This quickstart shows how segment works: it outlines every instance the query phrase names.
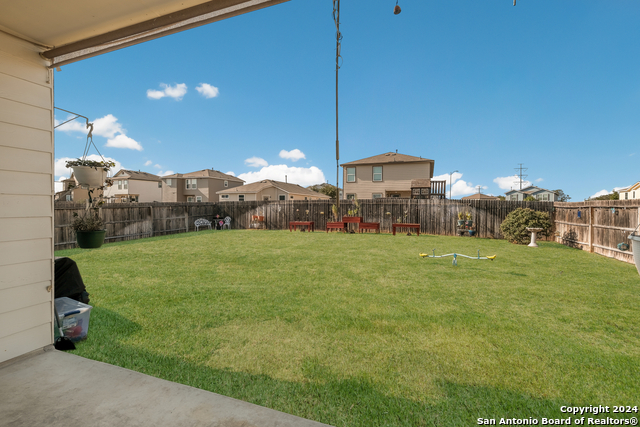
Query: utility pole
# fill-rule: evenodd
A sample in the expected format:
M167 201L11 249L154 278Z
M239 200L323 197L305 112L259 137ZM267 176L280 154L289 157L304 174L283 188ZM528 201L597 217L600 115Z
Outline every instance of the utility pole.
M517 176L519 177L519 181L515 183L519 184L519 189L522 190L523 177L524 178L528 177L528 175L524 174L523 175L523 171L527 171L529 169L527 168L523 168L523 164L521 163L520 163L518 168L515 168L516 171L519 171L519 174Z
M451 201L452 193L452 175L453 173L457 173L458 171L459 170L454 170L456 171L450 172L450 198L449 198Z
M336 180L337 184L336 202L336 206L339 214L340 205L339 174L339 141L338 126L339 122L338 107L338 82L340 63L339 63L341 56L341 44L342 36L340 32L340 0L333 0L333 16L336 28Z

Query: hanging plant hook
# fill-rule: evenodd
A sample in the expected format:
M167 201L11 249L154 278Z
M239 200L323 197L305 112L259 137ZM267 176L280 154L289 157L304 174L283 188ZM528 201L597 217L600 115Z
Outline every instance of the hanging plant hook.
M399 5L398 4L398 0L396 2L396 4L394 8L394 14L397 15L401 13L401 9Z

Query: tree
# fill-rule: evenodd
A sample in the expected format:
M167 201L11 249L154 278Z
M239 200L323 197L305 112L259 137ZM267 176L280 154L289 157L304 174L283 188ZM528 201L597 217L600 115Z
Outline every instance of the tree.
M524 201L536 201L538 200L534 197L530 195L528 196L527 197L522 200Z
M501 195L499 196L497 196L499 200L503 201L506 200L506 197Z
M556 201L563 202L568 202L571 198L569 195L564 193L563 190L559 189L555 190L552 191L555 193L556 193Z
M336 188L337 187L327 183L322 183L324 184L318 184L307 187L307 189L320 193L324 194L332 198L333 199L335 199L337 194Z
M619 198L619 194L617 191L613 190L612 189L612 193L607 194L600 196L588 198L587 200L618 200Z
M543 230L539 232L539 236L548 236L552 228L552 224L550 220L550 216L548 212L535 211L527 208L518 208L507 215L500 227L501 232L509 242L519 244L527 244L530 240L530 233L527 229L528 227L535 228L542 228Z

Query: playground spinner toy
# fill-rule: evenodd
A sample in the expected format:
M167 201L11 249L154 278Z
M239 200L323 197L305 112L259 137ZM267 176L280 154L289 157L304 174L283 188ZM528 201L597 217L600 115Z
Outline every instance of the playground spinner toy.
M480 256L480 252L478 249L478 253L476 257L460 254L454 253L437 256L435 254L435 249L433 249L433 255L423 254L425 253L420 253L419 256L425 258L442 258L452 256L453 258L452 265L457 266L457 257L459 256L471 259L478 260L488 260L493 261L497 255L489 256Z

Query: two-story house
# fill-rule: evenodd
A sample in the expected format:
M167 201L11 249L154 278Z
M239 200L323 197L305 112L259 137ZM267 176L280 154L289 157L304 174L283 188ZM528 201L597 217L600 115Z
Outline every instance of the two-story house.
M70 178L61 181L63 185L63 190L55 193L54 198L55 201L83 202L88 201L89 197L88 189L78 186L73 173L72 173ZM94 198L100 199L103 195L103 190L94 189L91 196Z
M245 201L268 200L277 200L281 201L288 200L327 200L331 198L324 194L313 191L296 184L289 183L270 180L264 180L257 182L225 190L217 191L221 201Z
M506 200L515 201L522 201L527 197L531 196L540 201L556 201L557 195L552 191L535 186L529 186L522 189L513 189L505 193Z
M111 179L113 180L113 185L104 189L104 197L107 203L134 202L147 202L162 201L162 182L159 176L145 172L126 170L122 169L115 174Z
M243 185L245 181L234 176L210 169L198 171L184 174L175 174L162 177L162 202L219 202L219 197L217 192Z
M342 164L343 170L343 193L345 198L371 199L388 197L401 198L426 198L437 197L444 198L446 181L432 181L435 160L401 154L394 151L378 155Z
M619 199L622 200L636 199L640 199L640 181L628 187L619 190Z

